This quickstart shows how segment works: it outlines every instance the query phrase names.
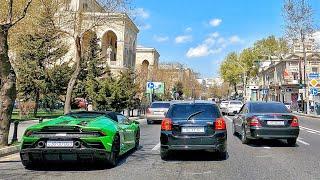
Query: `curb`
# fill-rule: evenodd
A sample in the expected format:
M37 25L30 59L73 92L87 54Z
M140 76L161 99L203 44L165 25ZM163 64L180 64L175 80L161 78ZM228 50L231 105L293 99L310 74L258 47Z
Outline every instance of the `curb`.
M320 115L314 115L306 114L295 112L292 113L300 116L315 118L320 118Z
M0 149L0 157L1 157L17 153L17 151L18 153L20 149L20 145L13 145L15 146L11 146L3 148Z

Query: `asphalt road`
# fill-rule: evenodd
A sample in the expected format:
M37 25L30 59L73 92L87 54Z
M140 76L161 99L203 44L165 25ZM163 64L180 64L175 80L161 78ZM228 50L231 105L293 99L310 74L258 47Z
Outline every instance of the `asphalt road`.
M285 142L281 140L256 142L249 145L243 145L238 137L232 135L231 122L229 117L226 117L228 128L228 156L227 160L222 161L216 158L212 153L200 152L179 152L174 154L172 160L168 161L161 161L159 154L159 137L160 125L146 125L145 121L141 125L141 146L138 151L132 152L121 158L121 162L116 168L106 169L89 165L71 165L55 167L47 167L35 170L26 170L22 165L18 154L11 155L0 159L0 179L69 179L67 180L78 179L135 179L139 180L144 179L219 179L302 179L320 179L320 120L318 119L300 117L300 121L301 129L299 139L296 147L288 147Z

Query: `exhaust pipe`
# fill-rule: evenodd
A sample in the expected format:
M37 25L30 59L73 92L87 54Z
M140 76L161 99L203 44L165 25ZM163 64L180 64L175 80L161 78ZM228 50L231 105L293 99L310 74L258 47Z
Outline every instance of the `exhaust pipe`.
M77 148L81 148L81 142L79 141L75 141L74 144L75 147Z
M38 144L39 149L40 148L44 148L45 146L45 142L43 141L39 141Z

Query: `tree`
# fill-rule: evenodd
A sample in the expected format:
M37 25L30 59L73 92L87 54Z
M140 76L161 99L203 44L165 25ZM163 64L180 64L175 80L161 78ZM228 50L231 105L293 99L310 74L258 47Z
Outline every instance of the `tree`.
M0 79L1 77L0 83L1 87L0 94L0 147L8 145L8 139L11 117L14 105L15 100L17 95L16 92L16 74L11 63L9 59L8 50L8 36L9 30L13 27L25 17L32 0L23 1L23 5L21 5L22 0L17 3L16 1L15 5L13 0L1 0L0 23Z
M49 68L65 55L67 51L66 45L61 41L62 35L54 24L54 15L56 12L54 2L42 2L38 7L39 16L35 16L33 19L35 26L26 33L20 33L18 40L19 48L16 48L16 61L15 61L18 79L18 89L22 94L25 100L33 99L35 102L34 116L36 116L40 100L40 95L45 96L51 93L47 91L49 78L47 73Z
M242 75L243 71L239 66L237 63L239 60L239 58L236 52L233 52L229 53L222 63L220 67L220 74L222 78L224 81L229 83L229 84L234 86L234 90L236 95L238 94L237 91L237 84L240 80L240 76Z
M82 68L81 66L83 59L81 56L83 50L82 47L82 39L83 35L89 31L93 30L94 28L99 26L109 20L106 16L101 15L101 13L106 13L107 15L110 13L122 10L126 10L128 4L128 0L100 0L99 3L102 8L98 9L94 9L93 11L89 12L85 10L68 11L60 12L59 15L59 19L63 21L59 24L65 29L64 33L68 35L69 37L73 39L74 46L76 50L73 60L74 62L74 70L72 74L68 84L65 102L64 112L66 113L70 112L71 108L72 93L77 80Z
M182 99L183 91L183 86L182 82L176 82L173 88L173 92L175 93L174 96L175 98L181 100Z
M313 11L311 6L308 2L308 0L285 0L283 8L283 16L285 20L285 27L286 35L287 39L293 43L297 43L298 42L302 44L303 50L303 58L304 64L303 71L303 84L308 84L306 81L306 66L307 62L306 51L305 43L307 38L311 37L315 31L313 16ZM307 108L305 108L305 104L303 102L303 108L305 113L309 113L307 111L309 105L308 90L305 90L305 97L307 101ZM300 67L300 84L302 84L302 73ZM301 65L301 60L300 63Z
M284 40L286 39L281 38L277 39L275 36L271 35L266 38L264 38L255 42L252 50L257 54L255 55L259 57L257 58L263 59L272 60L272 56L273 58L274 56L280 59L283 59L283 56L289 52L287 41Z

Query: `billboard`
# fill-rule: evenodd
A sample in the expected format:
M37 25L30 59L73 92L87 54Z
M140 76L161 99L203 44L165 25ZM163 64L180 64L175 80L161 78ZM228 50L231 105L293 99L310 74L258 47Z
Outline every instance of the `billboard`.
M165 90L165 86L163 82L147 82L146 87L146 93L151 94L151 93L158 94L164 94Z

